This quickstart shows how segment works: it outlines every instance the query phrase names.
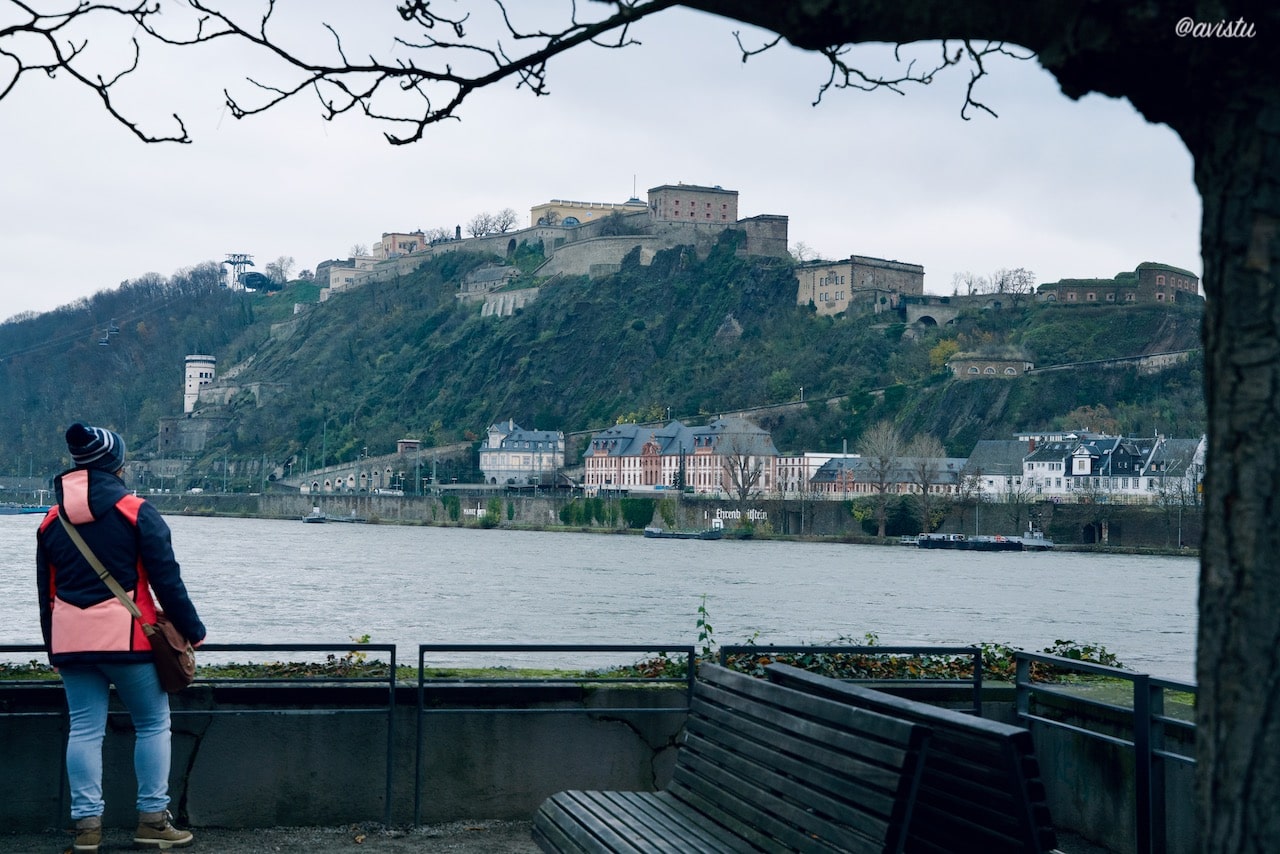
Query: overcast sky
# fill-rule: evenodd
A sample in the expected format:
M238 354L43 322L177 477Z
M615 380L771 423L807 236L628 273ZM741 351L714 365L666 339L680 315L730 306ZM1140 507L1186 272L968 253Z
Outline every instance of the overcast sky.
M297 272L379 240L383 232L463 226L476 214L513 207L527 226L529 208L553 198L616 203L668 182L716 185L739 191L739 215L780 214L790 217L790 239L829 259L860 254L923 264L927 292L951 293L954 274L1026 266L1040 281L1110 275L1156 260L1202 273L1199 249L1200 202L1192 182L1192 159L1170 129L1145 123L1127 103L1093 95L1072 103L1035 62L994 62L977 95L1000 115L960 119L966 73L955 70L902 96L888 92L834 91L810 106L827 74L825 59L783 45L743 64L733 34L740 24L676 8L641 23L633 33L645 43L625 50L579 49L550 65L550 97L535 98L507 83L477 94L461 109L462 120L429 128L425 141L398 148L385 143L377 126L354 116L324 123L313 100L303 99L260 117L235 120L221 103L222 85L245 92L237 52L189 51L157 57L127 95L134 114L159 130L170 113L180 113L195 143L146 145L108 118L94 99L61 80L27 79L0 104L0 153L6 165L0 207L0 320L24 311L45 311L151 272L167 276L185 267L246 252L261 266L284 255L294 258Z

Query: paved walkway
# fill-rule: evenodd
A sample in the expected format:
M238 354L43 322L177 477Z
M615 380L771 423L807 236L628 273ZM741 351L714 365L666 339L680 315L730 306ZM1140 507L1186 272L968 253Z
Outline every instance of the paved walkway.
M380 824L329 827L277 828L254 830L211 828L195 828L195 844L189 849L177 849L197 854L279 854L283 852L307 852L311 854L361 854L366 851L394 854L413 852L445 852L449 854L537 854L540 850L532 841L529 821L480 820L385 831ZM70 833L51 832L43 834L0 835L0 852L7 854L62 854L70 848ZM131 828L108 828L100 854L120 854L133 850ZM1067 854L1112 854L1108 850L1088 843L1073 834L1060 834L1059 849Z
M452 854L533 854L540 851L531 839L529 822L488 820L423 826L415 829L383 830L380 824L333 827L279 828L253 830L210 828L193 828L195 843L190 848L177 850L208 854L276 854L280 852L307 852L357 854L366 851L394 854L413 852L448 852ZM0 835L0 850L8 854L61 854L70 848L71 834L51 831L43 834ZM120 854L133 851L132 828L108 828L99 854Z

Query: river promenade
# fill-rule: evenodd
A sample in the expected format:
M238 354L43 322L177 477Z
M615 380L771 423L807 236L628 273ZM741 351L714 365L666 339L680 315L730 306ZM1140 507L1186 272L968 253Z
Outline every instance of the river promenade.
M309 854L350 854L354 851L373 851L385 854L409 854L413 852L438 852L442 854L534 854L540 850L531 838L531 821L458 821L414 828L386 829L376 824L333 827L271 828L262 829L194 828L196 840L190 851L223 854L278 854L290 851L303 851ZM49 854L62 851L56 831L41 834L0 835L0 848L8 854ZM1059 832L1059 849L1066 854L1111 854L1110 850L1090 843L1074 834ZM131 849L131 834L129 828L108 828L102 849L103 854Z
M412 852L440 852L444 854L526 854L540 851L531 836L531 822L477 820L455 822L411 828L387 829L377 824L318 827L247 829L225 828L192 828L196 840L188 851L210 854L274 854L297 851L313 854L350 854L354 851L373 851L385 854L408 854ZM70 846L71 835L51 830L45 833L0 834L0 849L7 854L60 854ZM109 828L105 832L102 854L132 850L132 828Z

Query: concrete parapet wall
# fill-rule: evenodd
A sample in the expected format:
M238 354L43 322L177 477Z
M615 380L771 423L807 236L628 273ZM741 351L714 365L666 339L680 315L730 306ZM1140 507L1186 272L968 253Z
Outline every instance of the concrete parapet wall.
M1137 835L1135 758L1132 748L1124 747L1071 730L1033 721L1031 726L1053 821L1057 826L1075 830L1093 842L1121 854L1135 851ZM1191 854L1196 851L1195 766L1171 759L1156 761L1154 773L1157 792L1162 786L1165 800L1163 825L1152 830L1157 850L1165 854ZM1134 738L1128 714L1074 704L1070 700L1054 698L1051 709L1041 708L1037 712L1068 725L1127 740ZM1165 734L1167 750L1185 755L1195 755L1193 736L1169 727Z
M387 689L321 686L219 687L196 685L174 698L171 808L180 821L195 826L253 827L327 825L383 820L386 811ZM528 819L546 796L567 788L655 789L669 780L676 742L685 720L682 689L585 690L575 687L504 687L499 685L440 693L423 716L421 820L425 823L482 818ZM62 766L66 732L65 704L60 684L0 689L0 746L6 780L23 782L9 787L0 803L0 820L9 832L34 832L68 823L69 798ZM413 822L418 733L415 686L397 689L391 756L392 824ZM126 714L111 716L104 748L106 824L126 827L134 818L133 737Z

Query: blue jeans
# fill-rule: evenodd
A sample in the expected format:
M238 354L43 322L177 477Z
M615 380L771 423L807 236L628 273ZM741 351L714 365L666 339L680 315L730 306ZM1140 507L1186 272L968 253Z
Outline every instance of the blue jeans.
M171 757L170 709L168 696L160 687L154 664L141 663L62 666L60 670L69 710L70 723L66 757L66 764L71 794L71 816L72 820L102 815L104 811L102 788L102 747L108 715L109 684L115 684L118 694L129 712L135 731L134 765L137 784L136 809L140 812L162 812L169 805L168 786Z

